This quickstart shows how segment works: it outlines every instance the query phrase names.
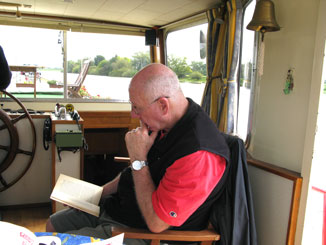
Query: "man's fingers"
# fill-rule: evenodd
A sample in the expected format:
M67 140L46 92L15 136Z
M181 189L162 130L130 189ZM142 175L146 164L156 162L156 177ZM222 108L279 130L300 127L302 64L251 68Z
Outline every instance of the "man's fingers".
M148 128L145 126L141 127L140 128L141 132L144 133L148 134Z
M152 131L149 137L154 141L156 138L158 134L158 131Z

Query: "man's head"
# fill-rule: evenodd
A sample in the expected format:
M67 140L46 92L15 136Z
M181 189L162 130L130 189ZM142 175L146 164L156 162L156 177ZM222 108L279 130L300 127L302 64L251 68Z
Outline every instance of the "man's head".
M145 67L132 78L129 88L129 96L132 107L132 116L140 119L142 123L152 131L166 130L167 131L175 124L184 113L188 104L188 102L184 96L180 87L178 78L174 72L165 65L154 63Z

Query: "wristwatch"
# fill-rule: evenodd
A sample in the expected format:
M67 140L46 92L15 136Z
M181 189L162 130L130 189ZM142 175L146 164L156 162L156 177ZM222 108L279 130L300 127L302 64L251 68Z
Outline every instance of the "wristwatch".
M148 165L147 161L142 161L136 160L134 161L133 161L131 165L132 169L137 171L142 169L143 167L148 166Z

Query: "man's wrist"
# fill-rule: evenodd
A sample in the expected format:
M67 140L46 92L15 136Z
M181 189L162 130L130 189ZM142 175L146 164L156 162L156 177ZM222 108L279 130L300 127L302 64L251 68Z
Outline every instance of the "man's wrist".
M147 166L148 166L148 162L144 160L134 160L131 164L131 166L132 170L137 171L138 171Z

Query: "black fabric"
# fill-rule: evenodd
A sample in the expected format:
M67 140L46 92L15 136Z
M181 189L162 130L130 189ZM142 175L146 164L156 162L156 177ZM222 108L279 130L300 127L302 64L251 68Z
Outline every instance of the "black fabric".
M243 141L235 136L223 134L230 149L230 162L229 175L224 190L218 200L213 205L210 216L210 221L215 229L221 236L221 240L215 243L219 245L257 245L257 238L252 197L252 196L247 167L246 152Z
M157 187L160 181L163 177L167 168L180 158L200 150L206 150L224 157L228 162L229 156L229 149L223 137L215 125L199 105L189 99L189 106L187 112L169 132L165 137L159 140L157 138L149 152L147 158L152 178ZM145 228L146 226L138 207L134 190L132 177L130 168L126 168L121 175L117 193L113 196L105 203L105 207L108 213L116 220L132 227ZM172 229L189 230L200 230L207 227L210 208L220 191L220 185L217 185L205 202L194 212L182 226L178 227L172 227Z
M5 55L1 46L0 47L0 90L4 90L9 86L11 79L12 75L8 65L7 61L5 57Z

